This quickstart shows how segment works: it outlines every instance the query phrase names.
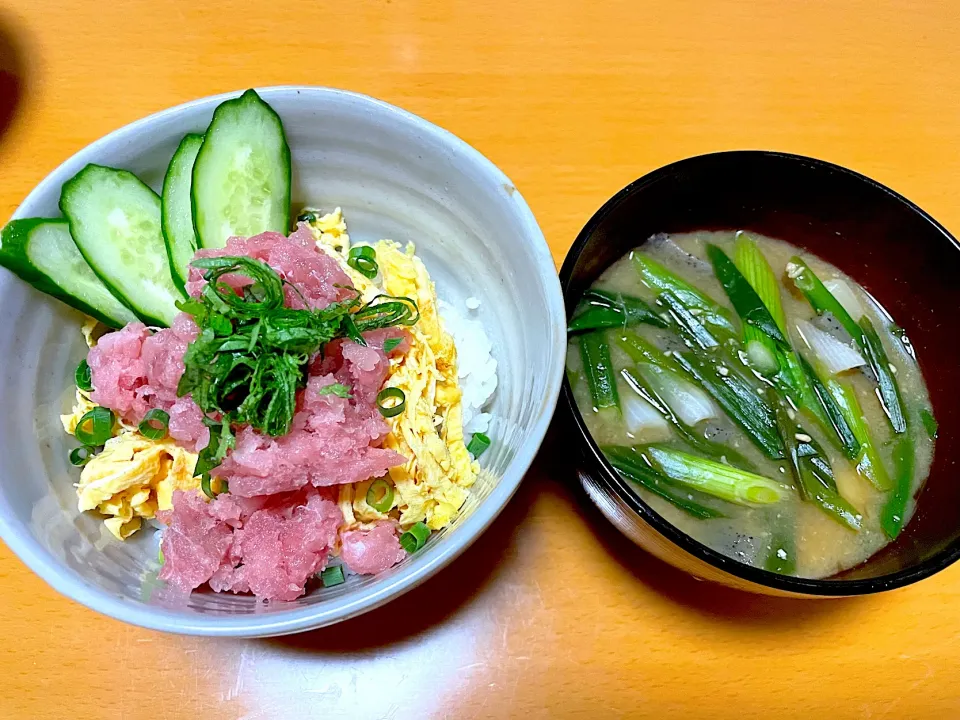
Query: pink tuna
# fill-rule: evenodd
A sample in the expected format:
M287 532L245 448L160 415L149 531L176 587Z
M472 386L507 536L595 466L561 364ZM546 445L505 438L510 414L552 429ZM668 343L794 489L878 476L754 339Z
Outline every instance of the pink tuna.
M264 599L290 601L302 595L307 581L324 567L336 540L342 514L332 498L313 488L300 491L252 501L238 500L227 494L207 503L198 495L179 492L175 494L173 511L163 514L162 519L169 524L163 539L164 563L161 578L187 591L208 582L214 591L252 592Z
M350 280L333 258L318 249L308 226L302 223L288 238L277 232L267 232L246 239L235 237L229 239L225 248L214 250L199 250L196 257L210 257L234 255L242 255L266 262L286 280L297 286L297 291L287 285L285 305L292 308L304 308L301 293L311 308L323 308L331 303L352 297L354 293L346 287L351 285ZM205 284L200 269L191 268L187 286L188 293L193 296L198 295ZM238 289L251 282L247 277L235 276L223 276L223 281Z
M379 522L372 530L363 530L347 531L342 534L341 558L351 571L361 574L376 574L384 571L406 558L406 552L401 548L393 522Z

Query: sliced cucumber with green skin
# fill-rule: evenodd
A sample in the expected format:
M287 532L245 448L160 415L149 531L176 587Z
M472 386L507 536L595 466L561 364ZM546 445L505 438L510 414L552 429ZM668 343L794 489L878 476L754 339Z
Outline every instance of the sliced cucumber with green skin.
M86 262L74 242L67 222L63 220L39 218L13 220L3 230L0 240L0 263L39 290L54 297L111 327L118 328L137 319L134 313L125 305L115 298Z
M216 109L194 166L191 192L194 223L200 247L221 249L232 236L249 237L267 231L288 233L290 217L291 159L280 116L252 90L248 90L241 97L224 102Z
M71 235L86 261L114 295L133 309L139 318L148 325L169 326L178 311L174 303L183 296L173 283L161 227L161 199L156 193L130 172L91 164L87 166L63 186L60 201L61 210L69 222Z
M193 223L191 194L192 176L195 160L203 142L203 136L198 134L189 134L184 137L173 156L164 179L162 191L162 229L173 280L183 291L189 275L189 265L198 247Z

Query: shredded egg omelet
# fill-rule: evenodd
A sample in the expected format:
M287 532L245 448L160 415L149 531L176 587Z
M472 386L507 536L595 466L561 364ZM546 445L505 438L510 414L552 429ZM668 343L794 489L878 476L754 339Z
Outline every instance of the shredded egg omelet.
M371 281L346 264L351 244L342 212L338 209L319 218L312 224L319 246L338 260L366 302L381 293L415 299L420 312L420 320L409 329L411 349L403 356L392 360L385 386L402 389L406 399L404 412L388 420L392 431L383 444L409 458L407 464L390 469L389 476L395 487L394 506L390 512L379 512L366 503L369 481L343 486L340 492L340 503L347 526L361 526L399 514L399 524L405 528L423 520L433 531L446 526L463 504L480 467L471 458L463 442L461 393L458 381L456 349L452 338L442 327L437 311L437 298L435 286L411 242L404 248L391 240L381 240L374 245L380 275Z

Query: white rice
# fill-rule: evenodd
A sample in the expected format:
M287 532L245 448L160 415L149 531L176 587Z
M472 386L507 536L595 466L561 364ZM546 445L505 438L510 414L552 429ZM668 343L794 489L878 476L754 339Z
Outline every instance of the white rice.
M483 411L495 392L498 383L497 372L497 362L491 352L492 346L480 321L466 318L456 306L439 300L438 311L446 331L452 336L457 349L458 377L462 392L462 418L465 437L477 433L487 433L492 415ZM479 307L480 303L476 298L471 298L464 304L472 311Z

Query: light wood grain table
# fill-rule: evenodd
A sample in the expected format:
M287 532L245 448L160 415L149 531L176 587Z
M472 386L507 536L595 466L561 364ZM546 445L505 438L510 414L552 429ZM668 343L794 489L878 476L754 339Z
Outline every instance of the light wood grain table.
M65 158L102 135L143 115L196 97L251 86L296 83L336 86L377 96L429 119L466 139L506 172L525 196L542 225L558 264L578 231L599 205L627 182L669 161L711 150L769 148L818 156L866 173L916 201L955 232L960 231L960 10L951 2L807 0L722 1L428 0L341 1L7 0L0 14L0 198L0 220L5 220L31 188ZM242 641L179 638L133 628L96 614L55 594L0 544L0 718L487 718L952 718L960 715L960 566L901 592L854 600L802 602L755 598L694 581L645 556L607 527L575 485L556 435L550 437L517 496L492 528L453 566L387 608L333 628L280 640Z

